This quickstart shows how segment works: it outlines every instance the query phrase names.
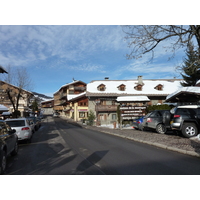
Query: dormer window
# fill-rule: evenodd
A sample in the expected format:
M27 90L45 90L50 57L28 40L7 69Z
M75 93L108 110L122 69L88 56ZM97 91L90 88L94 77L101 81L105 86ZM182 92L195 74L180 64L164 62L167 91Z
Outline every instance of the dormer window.
M106 88L104 84L101 84L96 88L100 91L105 91Z
M125 91L126 87L124 84L122 84L117 87L119 91Z
M164 90L163 89L163 85L162 84L158 84L156 87L153 88L160 91Z
M142 91L142 89L143 85L139 84L133 88L136 90L141 91Z

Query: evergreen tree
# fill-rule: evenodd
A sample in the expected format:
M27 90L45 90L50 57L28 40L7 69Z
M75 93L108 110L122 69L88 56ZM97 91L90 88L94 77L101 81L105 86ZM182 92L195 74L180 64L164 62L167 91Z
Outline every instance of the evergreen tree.
M190 44L186 52L186 56L188 56L185 58L183 66L181 68L182 73L181 74L184 80L185 81L181 82L181 85L185 87L190 86L195 86L198 80L200 80L200 65L199 54L198 52L194 50L194 46L191 44Z
M36 98L32 103L32 107L31 105L32 111L33 113L38 112L39 108L38 110L38 104L36 100Z

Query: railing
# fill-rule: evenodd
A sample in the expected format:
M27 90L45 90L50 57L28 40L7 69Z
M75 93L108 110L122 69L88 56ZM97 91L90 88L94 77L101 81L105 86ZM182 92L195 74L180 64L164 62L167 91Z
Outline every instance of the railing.
M74 90L79 91L85 91L86 89L86 87L76 87L78 86L74 87Z

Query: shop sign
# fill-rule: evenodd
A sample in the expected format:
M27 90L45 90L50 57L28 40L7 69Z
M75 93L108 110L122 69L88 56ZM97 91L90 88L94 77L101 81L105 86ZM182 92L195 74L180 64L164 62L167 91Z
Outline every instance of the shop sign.
M121 113L122 120L123 119L135 119L136 117L143 116L145 115L146 107L147 106L122 106L120 107Z
M78 109L79 112L88 112L88 109Z

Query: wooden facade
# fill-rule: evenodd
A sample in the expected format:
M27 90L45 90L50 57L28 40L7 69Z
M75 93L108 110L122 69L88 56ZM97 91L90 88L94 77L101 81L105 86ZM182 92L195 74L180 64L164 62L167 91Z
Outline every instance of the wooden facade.
M24 116L24 113L29 111L30 102L32 97L34 97L33 93L30 92L26 90L19 88L16 86L13 85L5 82L4 81L0 81L0 104L1 104L9 108L9 112L13 113L12 112L14 111L13 106L10 101L7 93L6 90L10 90L11 97L16 101L16 97L19 92L19 89L22 90L21 93L19 101L19 105L18 109L21 113L22 116Z
M159 105L164 103L168 95L174 92L177 88L181 87L180 83L183 79L142 79L142 76L138 76L138 79L134 80L109 80L108 78L104 80L92 81L87 85L86 95L89 99L89 110L92 110L96 116L98 126L99 125L103 125L112 124L118 121L118 115L117 111L118 105L123 111L122 116L124 119L132 120L139 116L143 116L147 113L145 111L147 106L154 105ZM122 101L117 101L118 97L129 97ZM121 107L128 108L125 110ZM146 99L142 98L146 96Z
M63 86L55 93L54 94L54 112L56 112L60 113L61 116L64 116L68 118L73 119L76 121L79 121L84 118L87 118L88 106L88 99L85 95L86 87L86 83L85 83L81 81L74 81L74 82L67 84Z

